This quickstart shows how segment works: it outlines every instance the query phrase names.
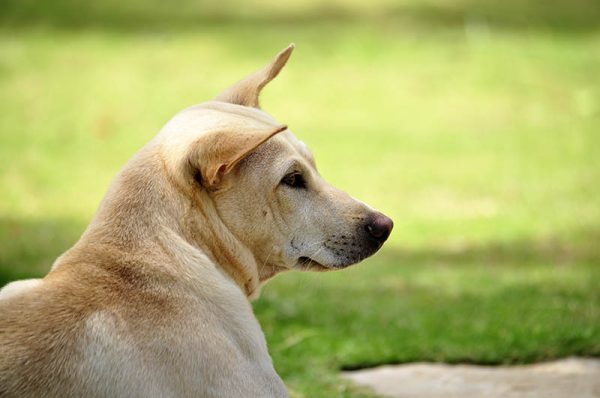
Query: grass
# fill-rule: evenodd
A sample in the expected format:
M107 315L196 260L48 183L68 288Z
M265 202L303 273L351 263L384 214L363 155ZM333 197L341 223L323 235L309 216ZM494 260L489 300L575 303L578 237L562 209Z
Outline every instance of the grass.
M467 1L333 2L326 8L311 0L271 4L219 2L220 7L184 0L179 7L166 8L163 3L103 1L84 6L68 0L55 1L50 8L34 1L8 1L0 18L0 285L14 279L45 274L54 259L79 238L116 170L180 108L214 97L220 90L262 64L291 40L298 45L289 65L263 95L264 108L285 123L313 148L322 174L337 185L390 215L397 223L390 241L380 254L361 265L335 274L284 274L266 286L254 307L265 332L276 367L296 397L372 396L341 382L338 370L412 361L522 363L573 355L600 356L600 137L600 35L598 2L582 0L567 3Z

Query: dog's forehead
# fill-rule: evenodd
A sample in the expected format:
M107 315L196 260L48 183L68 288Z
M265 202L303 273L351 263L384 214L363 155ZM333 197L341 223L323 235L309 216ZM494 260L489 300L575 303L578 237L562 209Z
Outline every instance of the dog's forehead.
M249 168L258 170L273 169L280 169L282 171L290 165L292 161L305 163L309 167L315 168L313 157L307 146L302 141L298 140L291 131L287 130L274 136L262 144L251 153L241 162L244 166L242 168Z
M294 148L296 152L313 164L314 162L313 156L307 145L302 141L297 138L290 130L286 130L280 134L281 138Z
M287 159L293 158L298 159L303 159L315 168L315 164L313 156L307 145L296 137L295 134L288 129L276 135L263 144L257 150L259 156L267 156L279 162L283 162Z
M288 157L289 156L299 156L304 159L311 165L315 167L314 157L306 144L300 140L288 129L276 135L260 146L254 153L252 157L253 161ZM248 121L259 121L276 125L280 124L270 115L261 109L242 106L215 101L211 101L189 108L195 110L209 110L218 112L218 117L225 120L231 117L239 117L248 118Z
M185 148L204 133L218 129L226 130L227 128L242 129L246 126L251 129L260 126L271 125L275 126L282 125L267 113L260 109L213 101L192 106L178 113L162 130L161 135L170 146L178 146ZM315 167L314 157L305 143L301 141L288 129L271 138L261 145L250 155L245 163L276 163L291 157L303 159L311 166Z

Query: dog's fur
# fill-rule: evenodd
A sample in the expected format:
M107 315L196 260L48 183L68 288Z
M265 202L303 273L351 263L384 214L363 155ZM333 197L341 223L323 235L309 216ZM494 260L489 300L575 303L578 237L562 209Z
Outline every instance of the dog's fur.
M249 299L257 296L260 285L279 272L290 269L335 270L357 262L377 251L392 230L391 220L326 183L317 173L311 153L289 130L257 107L260 90L279 73L292 52L293 45L280 52L274 61L222 93L215 100L188 108L175 116L117 175L89 227L75 246L58 258L44 279L13 282L0 291L0 397L286 397L286 389L273 367L262 332L253 314Z

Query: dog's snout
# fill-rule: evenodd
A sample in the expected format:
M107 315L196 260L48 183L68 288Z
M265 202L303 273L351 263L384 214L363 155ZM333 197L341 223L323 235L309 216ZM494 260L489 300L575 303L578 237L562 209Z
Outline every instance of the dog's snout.
M376 213L368 222L365 227L370 236L374 238L382 244L389 236L393 228L393 221L388 217L380 213Z

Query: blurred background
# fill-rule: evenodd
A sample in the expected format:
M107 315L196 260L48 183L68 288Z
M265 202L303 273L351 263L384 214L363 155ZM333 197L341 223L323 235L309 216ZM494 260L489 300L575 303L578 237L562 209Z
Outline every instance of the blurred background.
M313 149L323 177L392 217L396 225L389 242L374 258L338 274L283 274L266 286L254 306L269 343L275 366L296 397L372 396L339 380L338 370L415 361L463 362L484 364L525 363L573 355L600 356L600 2L596 0L469 0L231 1L3 0L0 8L0 286L14 279L45 275L54 259L79 238L116 171L180 109L209 99L268 60L291 41L297 46L286 69L263 93L262 107L288 126Z

